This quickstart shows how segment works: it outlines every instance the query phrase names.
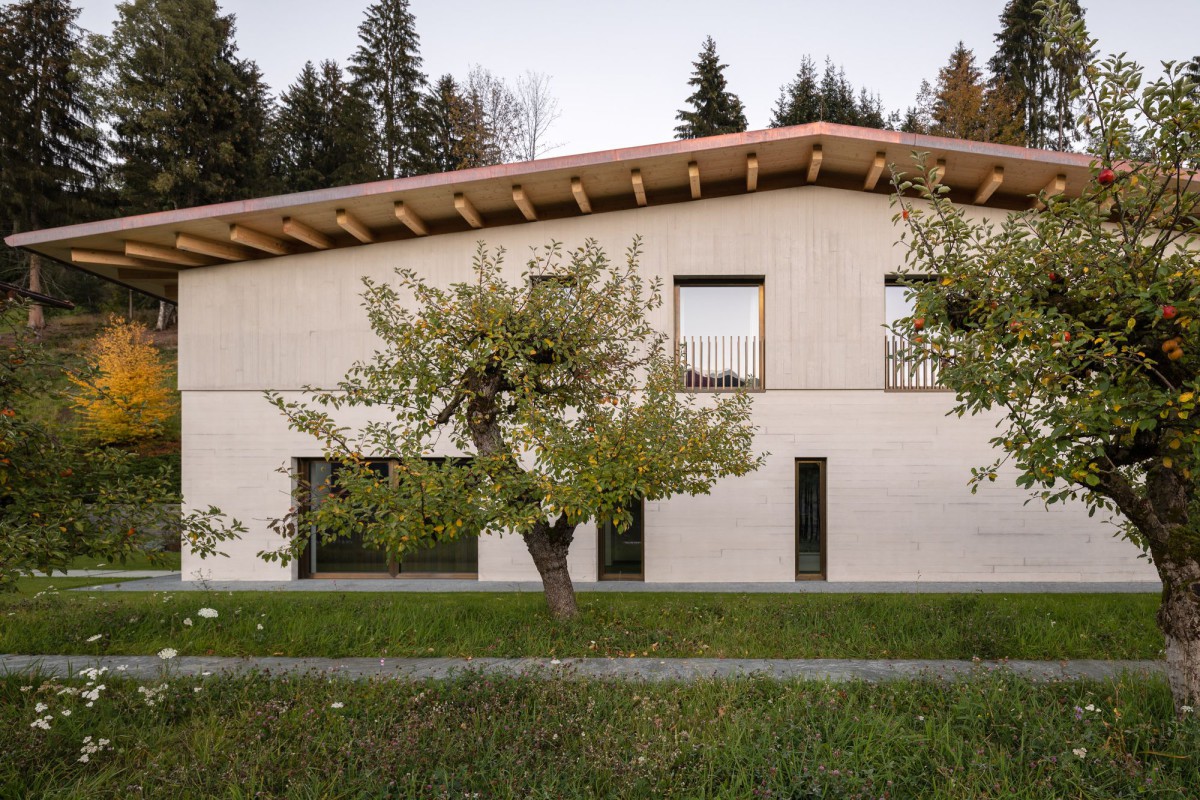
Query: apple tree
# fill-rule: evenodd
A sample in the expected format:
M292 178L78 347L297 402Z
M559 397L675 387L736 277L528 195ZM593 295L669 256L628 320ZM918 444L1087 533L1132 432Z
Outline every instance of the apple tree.
M413 549L487 532L521 535L541 577L551 615L564 619L578 613L566 558L577 526L587 520L613 521L619 529L629 524L631 501L707 492L718 478L747 474L762 463L752 451L751 398L743 392L701 401L678 391L681 380L661 334L650 325L646 314L662 305L661 284L638 275L639 242L635 240L622 264L612 262L595 240L567 253L557 242L534 251L519 281L510 284L503 275L503 250L493 254L480 242L473 260L474 280L439 289L408 269L398 269L396 285L364 279L366 316L382 344L371 360L355 364L335 389L308 391L300 401L271 395L292 428L316 436L329 459L341 464L327 500L314 509L305 508L302 485L293 511L273 526L288 538L282 547L259 555L286 562L302 553L313 525L326 540L356 534L394 562ZM378 408L378 420L358 429L339 425L338 410L354 406ZM368 467L377 458L398 464L396 479L382 477Z
M1094 148L1092 180L1077 197L1040 197L1036 207L994 224L969 218L923 166L912 179L898 174L894 182L908 270L940 278L909 282L916 310L894 328L940 361L941 382L957 393L957 415L999 409L998 461L973 470L973 484L995 480L999 466L1008 461L1019 470L1018 481L1049 505L1079 498L1094 512L1116 513L1123 534L1151 559L1164 585L1158 622L1165 639L1169 679L1177 709L1200 702L1200 343L1200 249L1196 239L1200 205L1200 91L1181 65L1166 64L1162 76L1148 79L1140 67L1117 55L1089 64L1079 93L1086 133ZM1096 49L1080 22L1065 14L1066 4L1046 4L1045 24L1053 46L1072 49L1082 58Z
M196 510L181 517L176 481L163 470L148 472L137 463L137 455L117 448L93 446L82 441L65 426L49 424L33 409L49 397L68 405L62 361L43 346L25 324L28 304L11 298L0 298L0 591L13 591L19 577L65 569L79 556L120 563L135 553L147 553L152 561L159 555L163 535L186 535L193 550L203 556L215 554L218 544L245 531L237 520L226 521L217 509ZM76 383L90 384L92 373L74 372L67 374Z

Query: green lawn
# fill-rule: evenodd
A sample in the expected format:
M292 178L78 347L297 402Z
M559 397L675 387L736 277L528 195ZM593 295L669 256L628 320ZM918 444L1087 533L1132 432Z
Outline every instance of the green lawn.
M170 675L140 686L109 672L93 682L104 687L93 701L71 692L92 690L81 677L70 681L0 676L1 796L72 798L621 798L945 798L1194 798L1200 783L1200 721L1172 719L1169 691L1161 680L1035 684L1008 676L984 674L959 682L822 683L749 679L660 684L463 676L449 681L333 681L319 675L301 678L177 678Z
M900 595L763 595L652 593L582 593L580 619L564 623L550 620L541 594L487 593L131 593L63 594L34 598L26 593L0 598L0 653L152 654L167 646L191 655L384 656L605 656L831 658L899 658L1142 659L1159 657L1162 641L1153 621L1158 595ZM202 606L217 610L217 619L197 615Z

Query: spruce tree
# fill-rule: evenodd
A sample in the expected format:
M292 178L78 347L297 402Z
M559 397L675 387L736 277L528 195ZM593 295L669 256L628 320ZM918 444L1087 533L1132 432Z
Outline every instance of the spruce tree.
M855 125L859 124L858 106L855 99L854 89L846 77L844 69L834 65L831 59L827 58L820 88L822 105L820 120L840 124Z
M801 60L800 67L794 79L788 84L782 87L769 126L773 128L805 124L821 119L822 101L815 63L810 56L806 55Z
M284 191L303 191L375 180L381 176L374 144L373 116L365 99L346 81L341 67L334 61L324 61L319 70L310 62L306 63L296 81L282 94L275 123L276 169Z
M94 91L83 83L83 72L75 67L83 44L81 30L74 24L79 13L69 0L25 0L0 7L0 106L0 207L5 228L17 232L77 221L88 191L96 185L102 154L102 141L97 129L93 103ZM38 256L12 254L5 260L24 267L30 290L43 290L43 266ZM31 306L27 323L36 329L45 326L40 305Z
M721 64L715 48L715 41L709 36L705 41L697 61L692 64L696 68L688 83L696 89L686 100L692 108L678 111L676 118L682 123L675 130L677 139L688 139L744 131L748 126L742 103L736 95L728 91L724 71L727 65Z
M447 73L439 78L422 100L422 105L429 133L424 165L426 172L447 172L460 169L464 161L464 147L463 126L467 110L465 101L453 76Z
M421 70L422 60L419 54L419 38L408 0L379 0L367 8L365 18L358 28L360 45L352 57L350 70L357 84L374 108L384 171L388 177L401 177L418 172L423 141L430 135L420 107L427 78Z
M1040 27L1042 15L1036 0L1009 0L1000 16L1001 30L996 35L997 51L988 64L1000 92L1015 103L1024 126L1024 144L1031 147L1065 150L1077 139L1072 94L1079 82L1083 67L1080 56L1062 51L1047 52L1045 37ZM1083 11L1076 0L1070 0L1070 9L1081 20Z
M201 205L263 193L268 166L267 127L270 115L269 97L256 64L237 57L233 15L221 15L215 0L130 0L118 6L119 14L110 43L111 75L110 107L113 119L114 151L120 160L115 171L127 213Z

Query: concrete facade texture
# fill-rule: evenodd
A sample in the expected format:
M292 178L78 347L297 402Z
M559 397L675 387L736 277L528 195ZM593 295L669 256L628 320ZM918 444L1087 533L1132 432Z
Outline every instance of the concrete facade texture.
M648 582L792 582L795 578L795 459L826 460L827 581L1137 582L1154 580L1154 572L1109 520L1089 517L1079 504L1045 508L1014 484L1012 470L972 494L967 483L971 468L991 463L997 415L947 417L955 401L950 393L884 393L884 278L903 266L887 196L827 188L802 187L406 240L185 271L180 276L180 386L183 397L183 489L189 505L216 505L250 525L250 534L223 547L231 557L202 561L184 553L183 577L216 580L293 580L297 568L265 564L256 554L279 544L265 522L287 511L294 459L321 456L317 442L292 430L262 395L269 388L298 399L303 385L333 386L355 360L369 358L375 343L361 305L362 275L384 282L396 267L413 267L437 285L468 280L477 241L506 249L509 278L517 281L531 248L557 240L569 248L596 237L615 260L638 234L643 242L642 274L663 279L666 303L651 319L665 334L674 331L673 282L680 277L751 277L763 280L767 390L754 396L757 450L770 454L759 472L719 483L708 496L672 498L645 506L644 578ZM538 576L519 536L485 536L479 543L480 581L530 581ZM569 561L574 579L593 582L599 576L595 526L578 530ZM357 412L341 419L360 425L368 416Z

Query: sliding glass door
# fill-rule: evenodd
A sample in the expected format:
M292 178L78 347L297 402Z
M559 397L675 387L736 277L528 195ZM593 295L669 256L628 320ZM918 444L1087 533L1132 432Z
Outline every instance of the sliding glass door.
M398 563L389 563L383 551L365 547L360 533L324 543L315 529L311 532L305 563L307 577L357 576L364 577L475 577L478 571L478 537L468 536L409 553ZM325 501L335 485L339 466L336 462L309 460L302 463L302 474L310 487L309 501L314 509ZM391 478L392 464L388 461L381 460L368 463L371 469L384 479Z

